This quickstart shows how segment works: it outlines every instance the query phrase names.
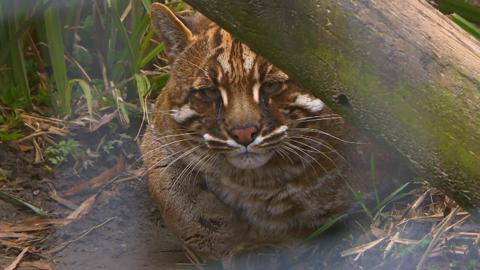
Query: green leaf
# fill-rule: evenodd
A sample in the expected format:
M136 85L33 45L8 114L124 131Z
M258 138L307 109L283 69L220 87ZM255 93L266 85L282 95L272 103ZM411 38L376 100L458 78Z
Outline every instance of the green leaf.
M382 201L377 207L377 209L378 209L393 201L406 187L410 185L410 182L407 182L398 188L393 192L390 194L384 199Z
M23 42L24 32L18 35L22 21L22 18L18 11L20 5L14 1L6 1L0 5L0 18L6 18L1 22L7 24L0 26L1 31L0 36L3 43L6 38L8 46L2 49L2 51L7 51L9 56L9 61L8 63L9 69L0 71L3 73L5 72L10 74L1 74L4 76L11 76L11 78L2 78L2 81L7 80L14 84L9 86L7 85L2 85L1 88L14 88L17 92L15 96L20 97L21 101L16 101L15 103L20 105L21 108L30 108L30 88L27 76L27 72L23 50Z
M165 48L163 43L162 43L158 45L147 54L142 60L140 66L140 68L142 68L155 58L158 54L162 52L164 49Z
M152 3L150 0L142 0L142 3L147 13L150 14L150 10Z
M137 88L138 95L140 102L142 108L146 109L145 98L148 94L150 91L151 85L148 79L145 75L136 74L134 75Z
M121 95L121 94L120 90L116 87L112 87L114 92L116 105L119 111L120 119L122 122L128 125L130 124L130 120L128 110L124 101Z
M465 1L459 0L439 0L438 2L440 10L445 13L448 14L456 13L460 15L470 21L475 23L480 24L480 7L469 4Z
M111 11L111 16L114 27L116 28L115 31L118 31L119 34L122 42L123 42L127 49L128 57L129 55L129 63L131 67L131 72L133 72L133 67L135 58L134 56L135 54L133 49L126 29L120 18L120 14L118 8L118 1L116 1L108 0L107 2L109 7Z
M81 89L83 92L85 100L86 100L88 112L91 118L93 119L93 102L92 89L88 82L84 81L86 80L76 79L74 79L69 81L69 85L71 88L74 84L78 84Z
M8 132L10 131L0 131L0 141L5 142L14 141L19 139L25 136L22 132L16 131Z
M478 40L480 40L480 28L478 27L474 24L468 21L461 16L455 13L451 15L451 17L453 21L467 32L473 36Z
M59 96L60 113L64 116L69 116L71 113L71 87L68 87L67 75L67 71L64 54L64 44L62 34L62 23L59 17L58 8L54 6L49 8L44 14L45 28L47 39L51 64L55 83Z
M25 108L29 102L27 98L22 91L15 86L10 86L4 85L0 92L0 103L2 103L7 106L13 109L21 108Z

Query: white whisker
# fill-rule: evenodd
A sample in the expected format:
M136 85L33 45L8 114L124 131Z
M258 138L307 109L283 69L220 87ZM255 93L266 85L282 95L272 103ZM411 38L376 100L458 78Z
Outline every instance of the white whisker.
M295 143L297 143L306 147L312 150L308 150L314 152L312 153L317 153L321 155L331 162L333 166L334 165L337 169L337 165L335 161L323 152L305 143L301 142L297 140L293 140L290 142ZM305 148L304 150L306 150Z
M304 154L308 157L315 163L321 167L326 174L328 172L324 166L319 162L318 161L317 159L313 157L309 154L302 148L298 146L294 145L291 143L286 142L287 145L293 148L298 150ZM318 175L316 171L314 166L312 166L312 167L317 175Z
M185 141L193 141L193 139L189 138L186 139L176 140L160 146L148 151L145 153L144 153L138 158L134 161L134 165L135 164L146 157L147 155L154 154L158 151L159 151L170 145Z
M361 144L363 143L349 141L339 138L331 134L320 130L308 128L292 128L290 129L302 132L313 132L325 135L332 138L337 140L341 142L352 144Z
M306 165L305 165L304 161L307 162L307 161L304 157L299 154L292 148L286 145L282 145L282 148L291 153L292 153L300 158L300 161L302 164L303 169L306 169Z
M315 143L319 145L328 149L330 153L331 152L332 152L336 154L342 159L345 161L346 161L345 157L342 155L329 144L326 142L318 138L313 137L304 135L294 135L289 137L294 138L299 138L307 140ZM324 153L329 153L327 152L321 152Z

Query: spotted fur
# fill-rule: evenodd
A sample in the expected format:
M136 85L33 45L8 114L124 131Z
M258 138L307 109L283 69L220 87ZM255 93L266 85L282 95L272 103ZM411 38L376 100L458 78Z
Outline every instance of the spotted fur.
M152 123L145 135L142 146L145 167L148 171L150 191L167 224L191 249L204 259L218 259L243 248L275 242L288 243L306 236L320 224L329 218L345 211L351 205L352 197L339 173L345 169L344 149L353 146L345 141L350 139L348 126L320 100L298 85L279 69L203 16L197 15L189 29L163 5L155 3L152 7L153 26L167 46L167 52L172 62L171 78L157 100ZM253 126L258 130L249 145L242 145L231 131Z

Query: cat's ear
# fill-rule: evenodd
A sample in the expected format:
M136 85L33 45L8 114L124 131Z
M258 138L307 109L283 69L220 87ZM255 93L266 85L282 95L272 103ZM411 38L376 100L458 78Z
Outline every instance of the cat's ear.
M172 62L193 40L193 35L191 31L169 8L164 5L160 3L153 3L151 9L152 26L154 30L164 43L165 45L167 55Z

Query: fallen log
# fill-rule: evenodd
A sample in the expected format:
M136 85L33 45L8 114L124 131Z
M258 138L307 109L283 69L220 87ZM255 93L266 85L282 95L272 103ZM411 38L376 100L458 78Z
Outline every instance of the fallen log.
M282 69L305 87L311 90L353 124L366 130L377 139L386 143L408 159L417 172L425 177L467 209L480 209L480 44L425 1L413 0L396 1L308 0L297 1L285 0L184 0Z

